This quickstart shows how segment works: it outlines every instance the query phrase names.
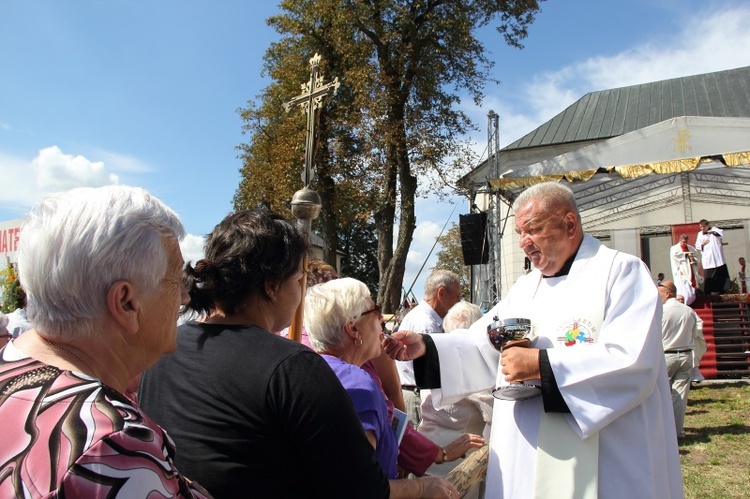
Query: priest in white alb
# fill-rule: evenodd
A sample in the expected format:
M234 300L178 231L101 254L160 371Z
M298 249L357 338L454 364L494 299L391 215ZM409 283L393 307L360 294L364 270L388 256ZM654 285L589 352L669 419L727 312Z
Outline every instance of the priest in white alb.
M580 216L571 190L550 181L527 189L514 203L516 233L520 234L520 247L536 268L516 282L506 297L467 331L432 337L402 330L386 340L386 351L396 359L413 359L417 383L433 390L433 397L448 405L466 395L521 380L541 386L540 396L518 401L495 400L486 497L513 499L540 498L682 498L683 492L679 456L661 336L662 304L646 266L634 256L608 249L597 240L583 234ZM537 337L529 347L506 347L500 355L487 340L487 326L495 318L530 318Z
M673 278L674 283L677 289L677 294L683 296L685 305L691 305L695 299L698 286L697 252L696 248L688 244L688 237L685 233L679 236L679 242L670 248L670 261Z

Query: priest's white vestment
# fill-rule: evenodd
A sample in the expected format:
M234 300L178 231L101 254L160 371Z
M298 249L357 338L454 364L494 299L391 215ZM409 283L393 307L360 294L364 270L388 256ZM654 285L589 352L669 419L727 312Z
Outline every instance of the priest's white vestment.
M698 271L697 264L695 259L698 252L695 247L686 244L686 252L679 243L674 245L670 249L670 261L673 279L678 294L684 296L684 305L689 305L695 300L696 294L696 287L698 287Z
M537 497L565 497L563 482L572 489L568 497L633 498L682 498L683 489L670 392L661 340L662 304L646 266L633 256L608 249L595 239L585 235L568 276L543 278L537 269L519 279L505 298L467 331L431 336L438 351L442 389L433 391L436 406L451 403L467 395L505 383L499 369L499 354L487 340L486 327L495 318L530 317L537 334L534 346L545 349L560 392L571 413L543 413L542 397L517 402L495 400L487 480L487 498L523 499ZM578 450L566 450L560 442L549 445L550 436L560 435L561 427L567 438L588 449L588 460L579 457ZM593 470L594 482L583 483L564 467L584 473ZM552 432L543 429L539 422L551 418L562 424Z

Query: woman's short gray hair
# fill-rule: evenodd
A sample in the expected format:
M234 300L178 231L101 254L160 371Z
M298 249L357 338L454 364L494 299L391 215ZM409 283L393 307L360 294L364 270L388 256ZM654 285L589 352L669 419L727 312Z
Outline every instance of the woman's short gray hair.
M184 229L176 213L143 189L131 187L111 185L97 188L77 188L66 192L49 195L32 210L30 220L23 226L20 238L18 260L19 277L27 295L27 315L33 326L47 334L60 337L93 334L100 319L105 315L107 291L117 280L126 280L144 288L146 292L154 291L166 272L168 259L163 240L167 237L184 238Z
M367 299L372 296L366 284L353 278L340 278L316 285L308 289L305 299L304 315L305 327L314 350L321 351L343 344L345 338L344 325L349 321L357 320L367 309Z
M457 329L467 329L483 315L479 306L463 300L461 300L451 307L444 318L443 323L443 330L447 333Z

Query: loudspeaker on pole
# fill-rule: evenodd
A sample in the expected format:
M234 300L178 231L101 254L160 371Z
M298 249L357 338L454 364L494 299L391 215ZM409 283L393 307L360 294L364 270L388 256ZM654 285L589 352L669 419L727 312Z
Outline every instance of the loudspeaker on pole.
M486 232L487 218L487 213L469 213L471 214L459 215L459 225L463 258L465 265L476 265L488 263L489 255L489 246Z

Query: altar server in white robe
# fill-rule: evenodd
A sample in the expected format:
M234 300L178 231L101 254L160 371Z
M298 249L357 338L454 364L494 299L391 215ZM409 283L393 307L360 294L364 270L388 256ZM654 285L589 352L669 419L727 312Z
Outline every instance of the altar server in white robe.
M514 202L515 226L521 237L520 246L536 269L519 279L506 297L468 330L447 335L425 336L402 330L387 340L386 351L395 358L414 359L417 383L432 389L436 405L450 403L466 395L510 382L526 381L540 385L542 396L520 401L495 400L487 478L487 498L679 498L684 497L672 407L661 340L662 303L645 264L635 257L609 249L595 239L583 234L580 216L571 190L551 181L528 189ZM510 347L500 354L489 344L485 329L494 318L529 317L538 336L530 348Z

